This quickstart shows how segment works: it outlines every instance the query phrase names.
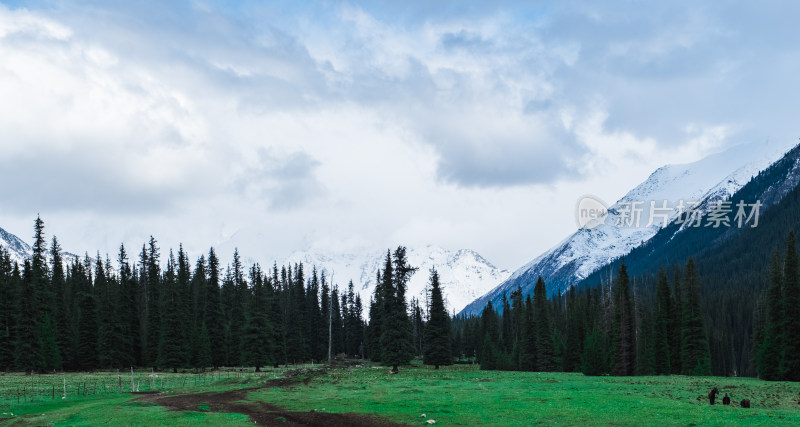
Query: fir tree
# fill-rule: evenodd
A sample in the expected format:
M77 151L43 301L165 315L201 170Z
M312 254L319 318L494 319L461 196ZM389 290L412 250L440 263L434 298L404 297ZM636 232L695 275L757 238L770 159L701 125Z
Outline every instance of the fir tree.
M67 320L70 315L70 311L72 300L72 295L67 289L65 267L60 245L55 235L52 239L50 252L51 264L51 288L54 293L53 308L51 314L56 335L56 343L63 366L66 354L70 346L70 335L68 329L69 325Z
M634 317L634 310L632 301L629 290L630 282L626 267L623 261L619 268L615 283L614 291L615 295L615 308L614 315L616 330L616 342L614 358L614 374L620 376L629 376L634 374L635 362Z
M568 303L567 310L568 322L567 326L566 345L563 368L567 372L574 372L579 370L580 366L582 351L581 347L582 339L582 330L584 310L578 301L577 292L574 286L571 286L567 298Z
M225 360L223 351L225 342L224 331L224 316L221 304L219 270L220 268L218 259L212 247L209 251L207 271L208 276L206 283L207 289L205 295L206 295L205 308L202 323L206 325L211 349L213 349L211 356L212 362L208 365L214 368L221 367Z
M181 318L180 311L178 306L185 303L181 298L176 269L176 261L171 250L163 280L163 285L160 291L160 310L161 314L160 325L161 329L158 346L158 367L171 369L175 373L179 367L184 367L187 360L184 350L183 333L184 324Z
M766 380L780 380L780 365L782 349L782 337L780 330L783 320L782 299L782 291L783 275L780 255L776 249L773 255L769 266L768 277L769 286L766 298L767 306L766 324L763 339L759 345L757 361L757 369L759 377Z
M681 335L682 339L681 352L681 367L684 375L711 375L709 345L704 330L700 299L699 283L693 259L689 258L686 268L685 279L685 299Z
M271 347L272 331L267 312L268 304L268 295L264 285L264 277L257 263L251 268L250 281L252 285L246 315L246 320L242 330L241 355L242 363L255 368L258 373L261 367L272 362L270 358L273 354Z
M492 370L497 369L497 359L498 343L500 339L499 334L499 320L498 315L492 305L491 300L483 310L481 318L482 339L481 343L480 351L478 355L481 370Z
M84 370L93 370L98 366L97 351L97 342L98 328L96 304L95 296L93 290L90 270L86 267L91 265L87 255L84 264L76 263L73 266L72 276L76 278L76 287L78 294L78 320L77 324L78 330L76 354L77 367Z
M783 299L783 319L781 328L783 340L782 346L780 372L782 379L790 381L800 381L800 278L798 274L798 256L794 232L790 231L786 240L786 253L784 263L783 285L782 289Z
M160 277L161 273L159 261L160 255L156 240L151 236L148 244L146 258L146 266L144 270L146 274L146 279L144 283L146 299L145 304L146 308L145 313L146 320L145 325L146 330L142 363L155 365L159 354L160 339L161 325L160 327L161 314L160 303L162 299L160 295L161 281Z
M436 370L441 365L452 365L451 328L450 318L446 310L439 281L439 276L436 270L432 268L430 280L430 315L427 324L425 325L424 340L424 363L428 365L434 365Z
M519 361L520 369L526 371L532 371L536 370L537 362L536 335L536 330L533 313L533 303L529 294L526 298L521 339L520 359Z
M412 327L408 314L405 292L408 281L415 269L408 264L406 256L406 248L401 246L395 250L393 259L387 252L386 265L384 271L384 315L380 341L382 352L382 362L392 366L392 371L397 373L399 364L408 364L413 356Z
M534 288L534 297L533 301L534 309L534 320L536 344L536 370L543 372L550 372L555 370L553 332L547 297L545 284L541 277L539 277Z
M13 305L16 295L15 295L17 283L13 281L13 273L16 267L15 263L13 267L8 252L0 245L0 371L7 372L11 370L14 360L14 354L13 350L14 342L13 332L15 319Z
M656 290L656 308L653 343L654 353L654 369L656 374L661 375L667 375L671 374L670 357L671 353L669 343L669 319L672 309L670 291L665 270L659 268Z

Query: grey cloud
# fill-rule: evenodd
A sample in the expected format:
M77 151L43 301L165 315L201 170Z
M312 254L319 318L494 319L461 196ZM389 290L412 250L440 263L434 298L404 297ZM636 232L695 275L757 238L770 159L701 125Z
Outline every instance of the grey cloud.
M315 170L322 164L306 153L301 151L285 154L262 148L259 152L259 158L258 165L250 169L240 178L238 185L241 191L263 200L271 210L280 211L290 211L305 206L312 201L324 195L324 187L316 177Z
M42 211L87 211L104 212L124 215L151 212L167 212L198 192L185 182L163 182L156 184L144 183L132 176L123 155L95 152L63 152L56 150L43 150L20 155L0 157L0 180L3 184L0 193L3 212L27 213ZM134 172L143 175L148 174L147 167ZM18 139L17 143L25 143Z

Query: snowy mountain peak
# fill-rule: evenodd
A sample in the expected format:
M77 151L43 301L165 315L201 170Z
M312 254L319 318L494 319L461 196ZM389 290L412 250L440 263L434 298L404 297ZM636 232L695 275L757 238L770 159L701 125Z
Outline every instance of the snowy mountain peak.
M15 235L8 232L0 227L0 246L10 253L11 260L21 264L24 260L32 255L32 247Z
M431 269L435 267L439 274L448 309L457 312L464 308L467 304L502 282L509 276L510 272L499 269L475 251L464 249L453 251L432 245L407 249L407 256L410 265L418 269L412 276L407 291L408 298L416 298L424 303ZM375 289L377 271L383 268L386 255L386 250L369 250L358 253L347 253L333 254L311 250L294 252L285 262L293 264L302 262L306 266L315 266L320 272L325 271L326 276L343 288L351 279L364 304L367 304Z
M593 227L580 229L515 272L503 283L465 308L464 313L479 314L489 300L496 304L505 292L509 294L519 286L526 293L530 292L539 275L544 279L550 294L563 292L571 285L586 277L598 268L623 255L652 238L665 223L672 222L680 212L679 208L696 202L699 210L704 211L715 202L727 199L754 176L780 158L786 151L786 147L772 147L768 149L758 143L738 146L689 164L666 165L657 169L644 181L631 190L609 208L605 220ZM634 209L639 209L637 222L635 216Z

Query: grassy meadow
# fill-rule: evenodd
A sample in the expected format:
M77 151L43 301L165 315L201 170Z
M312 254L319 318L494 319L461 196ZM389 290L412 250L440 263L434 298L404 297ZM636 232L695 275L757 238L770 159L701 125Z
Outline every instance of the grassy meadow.
M245 389L234 399L237 404L257 404L264 402L292 411L308 413L352 413L371 414L394 422L413 425L428 425L427 420L435 420L437 425L481 425L514 426L545 425L800 425L800 383L767 382L748 378L691 377L591 377L570 373L487 372L468 365L444 367L437 371L427 367L406 367L393 376L387 367L366 365L318 371L278 369L256 374L226 373L206 374L205 382L196 374L160 374L157 382L146 373L141 373L142 382L147 380L148 391L159 391L164 394L130 394L130 372L127 387L120 393L117 374L73 374L40 376L40 394L32 399L16 401L16 386L34 382L38 378L12 374L0 377L0 389L3 393L0 415L5 425L250 425L254 422L245 414L216 411L202 399L230 390ZM203 393L191 410L170 410L147 396L194 394ZM67 382L67 397L53 396L53 387L46 388L43 377ZM721 392L716 405L710 406L706 397L708 390L716 385ZM86 395L76 392L92 380L105 386L89 386ZM733 405L724 407L720 401L725 392L732 397ZM751 400L752 409L739 408L738 402L745 397ZM292 378L276 386L274 380L288 375ZM275 423L280 424L283 417L275 416Z

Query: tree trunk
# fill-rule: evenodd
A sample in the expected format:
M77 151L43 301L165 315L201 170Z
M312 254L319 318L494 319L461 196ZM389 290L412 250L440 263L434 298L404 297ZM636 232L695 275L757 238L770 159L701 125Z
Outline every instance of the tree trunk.
M435 366L435 370L438 370L439 369L439 365L437 363Z
M398 366L396 363L395 366L394 364L391 372L393 373L397 373L399 372L398 367Z
M177 368L175 367L174 366L173 371L174 374L177 373Z

